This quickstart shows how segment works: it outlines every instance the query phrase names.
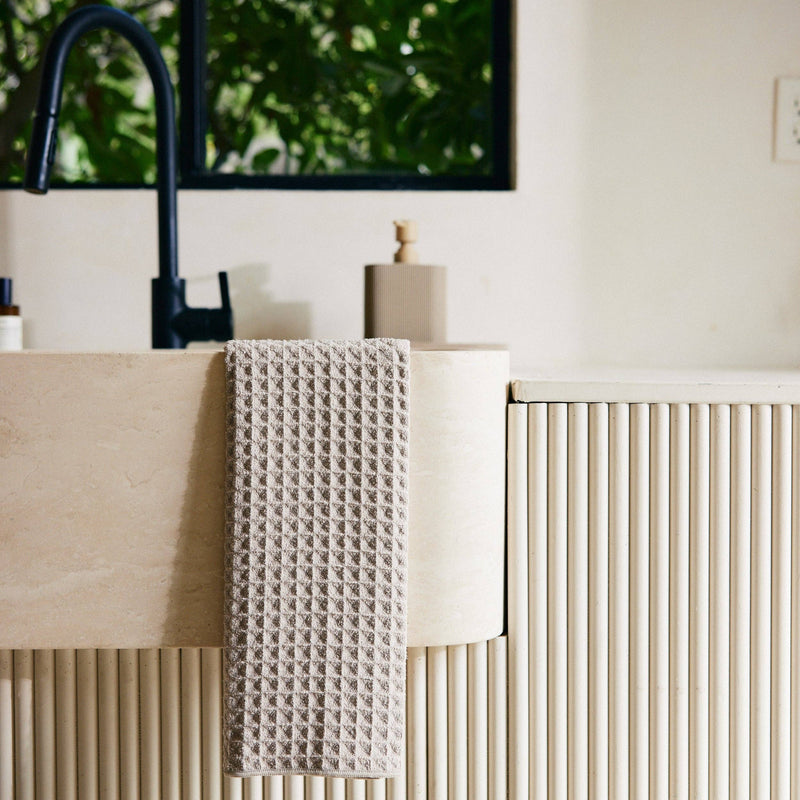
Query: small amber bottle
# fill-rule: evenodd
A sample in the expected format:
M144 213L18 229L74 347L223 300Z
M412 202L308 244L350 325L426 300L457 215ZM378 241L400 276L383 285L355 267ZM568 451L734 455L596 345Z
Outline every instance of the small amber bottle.
M19 306L12 304L12 279L3 277L0 281L0 351L18 351L23 349L22 322Z

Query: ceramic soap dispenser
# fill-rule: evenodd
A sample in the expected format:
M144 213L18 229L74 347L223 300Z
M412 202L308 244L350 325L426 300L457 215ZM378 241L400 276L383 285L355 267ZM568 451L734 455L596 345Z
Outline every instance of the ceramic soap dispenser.
M400 244L392 264L375 264L365 266L365 338L383 337L408 339L419 344L442 343L446 342L446 267L420 264L415 246L417 239L417 223L411 220L399 220L394 222L396 229L396 239Z

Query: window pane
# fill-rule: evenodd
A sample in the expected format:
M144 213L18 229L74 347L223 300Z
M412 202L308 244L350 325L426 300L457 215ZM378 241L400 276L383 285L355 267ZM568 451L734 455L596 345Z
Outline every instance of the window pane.
M121 36L104 31L87 35L74 48L67 62L53 181L131 183L153 182L155 178L155 110L150 81L138 56ZM38 89L40 67L46 43L55 28L75 6L74 0L0 0L0 14L4 15L0 40L0 181L21 181L24 171L24 155ZM133 14L154 34L175 81L177 73L178 0L129 0L115 4Z
M207 129L195 128L205 135L206 174L259 176L296 175L490 178L507 165L494 162L493 131L507 136L507 120L493 120L492 40L493 0L207 0ZM66 71L53 180L81 183L138 184L155 181L155 113L151 84L138 56L121 36L106 31L89 34L71 52ZM0 0L0 183L20 183L45 44L55 28L75 6L75 0ZM177 87L180 0L117 0L115 5L133 14L155 35ZM194 170L190 185L203 187L204 173ZM203 7L187 0L187 10Z
M222 172L320 175L380 173L448 176L484 176L492 174L492 0L264 0L208 0L208 101L207 168Z

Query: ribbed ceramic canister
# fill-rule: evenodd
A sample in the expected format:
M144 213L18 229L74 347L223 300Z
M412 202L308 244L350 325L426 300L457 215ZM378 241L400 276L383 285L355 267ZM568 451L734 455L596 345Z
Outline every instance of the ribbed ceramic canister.
M416 343L446 342L446 269L442 266L423 265L414 263L392 263L365 266L365 334L367 338L380 337L408 339Z

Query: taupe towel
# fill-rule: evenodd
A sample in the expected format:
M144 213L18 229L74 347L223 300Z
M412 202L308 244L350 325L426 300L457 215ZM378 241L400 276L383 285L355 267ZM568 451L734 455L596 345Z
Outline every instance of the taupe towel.
M409 398L409 343L401 340L374 339L355 341L231 341L226 348L227 386L227 450L224 695L224 770L232 775L304 774L380 778L400 773L404 724Z

